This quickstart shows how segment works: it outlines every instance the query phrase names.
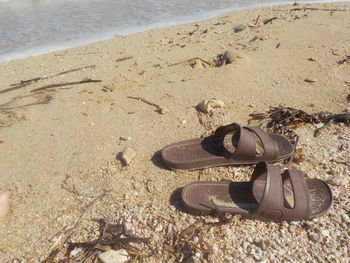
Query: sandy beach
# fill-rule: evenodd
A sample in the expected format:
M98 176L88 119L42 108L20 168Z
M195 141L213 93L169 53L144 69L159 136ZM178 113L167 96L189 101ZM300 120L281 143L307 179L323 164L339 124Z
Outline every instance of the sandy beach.
M335 123L324 129L317 138L312 135L316 125L302 125L294 130L300 137L298 146L304 153L304 160L290 165L303 171L311 178L317 178L330 182L334 196L334 206L327 215L309 222L276 223L239 219L212 226L218 219L210 216L196 217L182 211L177 189L195 180L225 180L248 181L255 165L219 167L196 171L170 171L162 165L159 154L163 146L178 141L207 135L220 125L236 122L246 126L252 112L267 112L271 106L283 105L311 113L322 112L342 113L350 111L350 2L308 5L287 5L236 11L204 21L151 30L43 55L0 63L0 190L9 191L11 203L10 213L0 220L0 261L6 263L43 262L53 250L58 249L58 256L45 262L60 262L69 242L95 241L102 234L98 220L111 220L116 223L124 222L130 232L140 237L149 238L149 245L133 244L142 251L134 262L173 262L349 262L350 192L350 130L348 125ZM212 116L198 113L196 106L201 100L215 97L225 103L225 107ZM185 228L202 221L203 226L180 245L176 239ZM237 55L233 63L219 67L214 66L217 56L228 50ZM119 159L120 152L128 146L137 153L130 165L124 166ZM161 114L156 104L167 110ZM30 83L20 82L40 78Z

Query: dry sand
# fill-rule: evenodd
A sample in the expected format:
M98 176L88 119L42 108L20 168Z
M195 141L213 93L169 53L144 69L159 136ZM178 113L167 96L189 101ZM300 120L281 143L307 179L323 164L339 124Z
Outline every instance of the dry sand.
M332 11L328 9L350 9L350 3L310 5L313 9L290 11L301 6L285 6L262 8L234 12L200 22L151 30L128 36L118 36L109 40L29 58L0 63L0 149L0 189L9 190L11 197L11 209L9 215L0 220L0 262L41 262L66 236L67 228L72 227L86 206L104 191L112 190L89 209L75 229L72 237L72 241L89 241L99 236L97 219L111 217L116 220L125 220L131 231L140 236L149 238L153 253L147 247L143 250L145 262L190 262L198 260L210 262L349 262L349 196L349 166L330 161L334 159L349 160L350 128L343 125L333 125L323 130L318 139L311 136L315 127L307 125L295 130L301 136L299 145L305 153L305 161L293 166L304 171L308 176L332 181L335 198L333 209L325 216L314 221L277 224L238 219L226 225L207 228L188 238L190 243L176 247L173 243L181 230L196 222L216 220L209 217L195 217L178 210L178 194L175 190L194 180L248 180L254 166L212 168L200 171L169 171L163 167L156 152L169 143L202 135L215 125L234 122L246 125L252 111L265 111L280 104L312 112L327 111L338 113L349 108L347 96L350 92L350 62L336 63L350 55L350 11ZM194 68L188 62L169 66L195 57L210 61L228 49L241 54L233 64L220 67ZM216 97L226 103L226 109L212 118L204 115L201 125L195 107L202 99ZM48 77L64 71L90 65L95 67L45 79L19 89L3 92L11 84L38 77ZM59 87L32 93L31 90L50 84L79 81L85 78L97 79L103 82ZM136 158L125 168L115 156L127 146L136 150ZM141 97L169 109L169 114L159 114L154 106L127 96ZM235 34L234 27L240 24L251 25ZM131 136L131 141L120 141L119 136ZM278 17L265 25L263 20ZM116 60L128 56L133 58L117 62ZM304 79L316 79L315 83L307 83Z

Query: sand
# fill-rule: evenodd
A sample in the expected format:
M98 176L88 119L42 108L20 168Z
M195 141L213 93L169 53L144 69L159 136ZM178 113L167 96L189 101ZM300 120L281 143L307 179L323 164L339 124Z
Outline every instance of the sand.
M188 245L181 249L173 244L174 238L186 227L197 222L216 220L210 217L195 217L180 211L177 189L194 180L248 180L254 166L220 167L191 172L167 170L161 163L158 152L166 144L207 134L218 125L236 122L246 126L250 113L267 111L270 106L282 105L301 109L311 113L322 111L337 113L350 109L347 97L350 92L350 62L337 63L350 55L350 3L345 3L307 5L315 9L290 11L303 6L280 6L237 11L204 21L151 30L127 36L116 36L112 39L33 57L0 63L0 133L1 163L0 189L10 191L11 212L0 221L0 262L40 262L68 236L66 230L73 226L90 202L105 191L112 190L91 206L73 232L72 241L90 241L99 236L97 219L106 219L109 215L115 220L125 220L136 235L149 238L153 253L147 247L143 250L144 262L237 262L349 262L349 182L350 172L348 164L332 162L335 158L349 161L350 131L348 126L335 124L323 130L319 137L313 138L314 125L305 125L295 130L300 138L299 146L305 152L305 161L293 166L307 173L309 177L336 181L332 186L335 196L333 209L325 216L310 222L284 223L280 224L238 219L226 225L208 228L190 237L196 249ZM195 107L202 99L215 98L222 100L227 107L212 117L199 115ZM194 68L190 62L179 63L197 57L210 63L227 50L237 53L237 58L232 64L219 67L207 67L199 61ZM123 166L117 156L126 146L136 150L136 156L129 166ZM75 84L32 92L32 90L51 84L80 81L86 78L103 81L98 83ZM39 77L46 78L26 86L5 92L12 84ZM140 97L169 110L168 114L160 114L156 107L127 96ZM61 72L91 65L95 66L54 77ZM235 33L233 28L240 24L248 26L242 31ZM119 136L130 136L132 140L122 141ZM210 248L204 249L201 240L205 240ZM264 24L264 19L275 18L269 23ZM175 252L168 247L177 247ZM304 79L316 80L310 83Z

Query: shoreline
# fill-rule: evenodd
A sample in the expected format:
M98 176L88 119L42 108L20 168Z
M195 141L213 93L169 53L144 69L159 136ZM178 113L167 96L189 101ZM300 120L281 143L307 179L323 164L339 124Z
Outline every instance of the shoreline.
M49 46L37 46L20 51L16 51L5 54L0 54L0 63L14 60L23 59L34 56L37 56L82 46L92 44L97 42L110 40L118 36L125 36L135 34L154 29L160 29L168 27L192 23L201 22L218 16L222 16L231 12L244 10L283 6L288 4L281 2L277 2L275 3L271 3L257 4L250 6L240 8L236 7L232 8L227 8L219 10L210 11L199 14L191 14L177 17L175 20L167 21L168 22L162 21L139 27L134 26L116 31L107 31L103 33L95 34L94 37L75 39L68 41L61 42L60 44L49 44ZM321 0L319 1L312 1L305 3L298 3L301 5L324 4L341 3L345 2L341 0Z
M265 112L280 105L315 114L320 112L343 113L350 112L349 91L350 11L328 11L332 9L350 10L350 3L312 4L314 9L291 11L296 6L288 5L235 11L199 22L154 29L46 54L0 63L0 190L10 193L10 213L0 220L0 261L33 263L42 262L57 248L60 253L55 257L62 259L70 242L86 242L99 239L104 232L100 223L123 224L136 236L149 239L149 245L135 244L145 263L164 262L183 262L187 259L213 263L232 262L324 262L329 261L340 263L349 259L348 247L350 220L348 212L350 196L349 186L350 168L344 160L348 160L350 149L350 127L343 123L334 123L323 129L317 138L313 136L317 125L301 123L291 128L299 137L298 149L302 154L299 162L292 162L289 167L304 171L309 178L317 178L329 183L334 194L334 207L325 215L311 221L275 223L233 218L228 224L211 225L218 222L218 218L207 216L197 217L184 212L179 195L180 188L195 180L215 181L230 180L242 182L250 178L255 165L217 167L196 171L168 170L161 162L159 152L164 146L178 141L206 136L221 125L237 122L244 126L260 124L255 121L249 122L250 114ZM220 99L226 105L211 114L198 113L196 105L205 99ZM200 223L208 226L188 237L187 243L181 243L179 236L187 227ZM136 154L129 166L124 166L119 157L126 147L133 148ZM233 63L219 66L216 62L227 50L233 54ZM162 113L160 107L168 109Z

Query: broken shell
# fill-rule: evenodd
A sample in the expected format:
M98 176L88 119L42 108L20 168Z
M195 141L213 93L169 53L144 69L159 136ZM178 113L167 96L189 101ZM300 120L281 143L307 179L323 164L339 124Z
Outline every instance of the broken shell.
M202 69L205 68L209 68L211 65L199 59L195 59L191 65L194 68Z
M121 155L121 159L124 164L125 165L129 165L134 158L136 154L136 153L132 148L128 147L126 147L123 151Z
M203 64L198 60L196 60L193 65L193 68L202 69L204 68Z
M318 82L317 81L317 79L306 79L303 81L310 83Z
M4 217L8 214L10 207L9 191L8 193L7 191L5 192L0 193L0 218Z
M167 107L159 106L159 113L164 115L168 113L169 113L169 109L165 108Z
M312 61L317 61L318 59L318 57L313 57L315 56L311 57L307 60Z
M244 30L244 28L245 30L247 26L243 24L240 24L234 27L234 32L237 33Z
M224 102L215 98L209 98L211 99L206 99L201 102L197 105L197 109L202 112L205 113L211 113L214 109L219 108L224 108L225 106Z

